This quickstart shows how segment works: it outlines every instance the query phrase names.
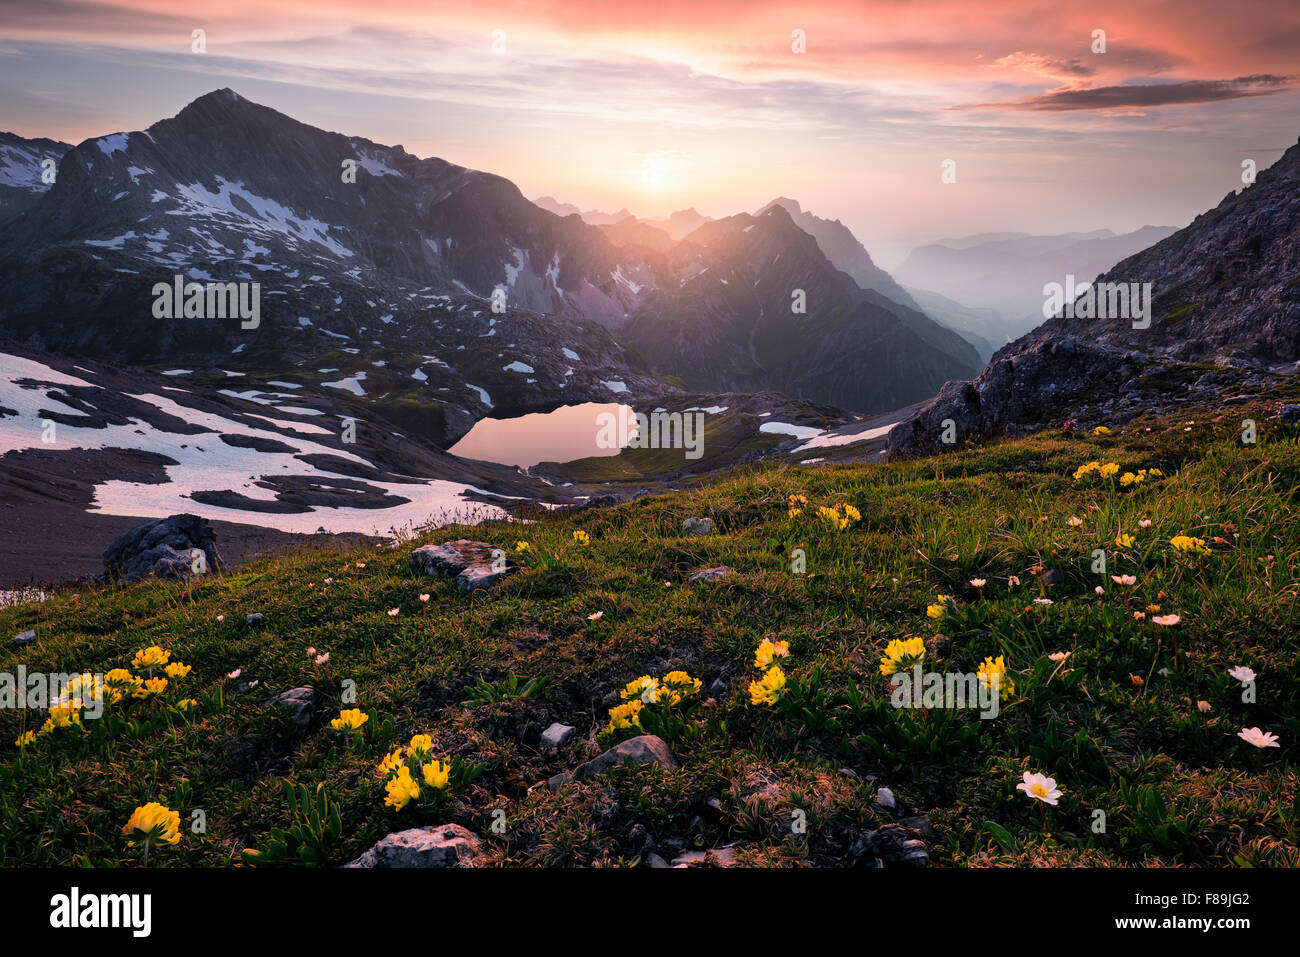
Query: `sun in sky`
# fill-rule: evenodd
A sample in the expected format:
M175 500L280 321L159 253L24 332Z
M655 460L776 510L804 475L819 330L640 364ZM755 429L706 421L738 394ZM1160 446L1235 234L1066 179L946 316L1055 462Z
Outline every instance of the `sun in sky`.
M687 165L684 155L674 150L662 150L653 152L639 154L637 168L637 184L642 192L655 195L661 195L681 189L684 171Z

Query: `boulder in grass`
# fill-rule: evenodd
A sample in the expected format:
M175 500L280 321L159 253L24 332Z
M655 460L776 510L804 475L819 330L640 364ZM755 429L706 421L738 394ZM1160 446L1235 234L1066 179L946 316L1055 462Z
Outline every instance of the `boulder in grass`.
M707 517L702 519L694 517L689 517L683 521L683 529L687 534L694 535L711 535L714 531L714 523L712 519Z
M689 576L686 581L687 584L705 583L709 583L726 579L730 575L730 570L728 566L722 565L704 569L696 572Z
M465 828L453 823L438 826L414 828L388 834L359 857L346 865L347 868L424 868L473 867L480 845L477 836Z
M492 588L517 568L503 550L488 543L461 539L439 545L427 545L413 550L410 559L411 565L431 576L454 577L461 590L466 592Z
M576 768L573 773L573 777L581 779L604 773L628 761L640 765L651 765L663 768L675 768L677 764L666 742L656 735L641 735L621 742L598 756Z
M192 514L185 513L145 522L118 537L103 553L105 576L110 579L120 578L129 582L151 577L166 579L180 579L217 570L220 563L213 530L207 520Z
M270 700L270 704L283 708L289 720L300 729L306 729L311 721L313 711L315 694L313 689L310 685L291 689L278 695Z

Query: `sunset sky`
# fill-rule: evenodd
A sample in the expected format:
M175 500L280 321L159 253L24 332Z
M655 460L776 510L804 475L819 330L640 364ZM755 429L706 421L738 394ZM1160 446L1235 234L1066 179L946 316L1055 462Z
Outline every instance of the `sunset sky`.
M1292 2L1066 2L1062 0L791 2L566 0L443 2L224 0L218 3L61 0L38 4L0 0L0 129L75 142L109 132L142 128L223 85L305 122L508 176L530 197L548 194L583 207L659 216L690 205L713 217L756 208L779 194L795 198L819 215L843 220L887 266L915 243L983 231L1130 230L1149 223L1180 226L1240 185L1243 158L1266 168L1300 135L1300 4ZM957 183L940 182L944 159L956 160ZM191 53L191 32L206 30L206 53ZM1096 29L1105 30L1106 53L1091 51ZM806 53L791 50L795 30L805 31Z

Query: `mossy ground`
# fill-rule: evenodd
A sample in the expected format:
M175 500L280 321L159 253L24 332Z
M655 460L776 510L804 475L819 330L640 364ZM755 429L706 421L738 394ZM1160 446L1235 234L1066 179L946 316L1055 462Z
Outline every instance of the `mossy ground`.
M937 865L1300 865L1296 764L1300 734L1297 619L1300 443L1261 403L1132 423L1105 438L1049 433L932 458L876 466L768 467L724 474L706 486L612 508L547 514L534 523L447 528L396 547L302 551L194 582L63 589L48 600L0 610L0 636L35 628L38 643L0 653L0 670L109 671L155 643L194 668L175 691L201 702L189 717L149 703L90 733L60 728L20 751L13 739L44 721L44 713L0 711L0 865L139 864L119 832L135 806L155 799L182 813L180 844L153 850L149 866L232 865L294 820L283 795L286 781L322 789L341 813L342 835L321 847L323 863L346 863L386 833L421 823L418 814L386 808L377 761L416 732L432 735L436 753L482 766L482 773L423 823L458 822L481 834L487 861L509 865L628 865L641 862L647 836L659 847L737 845L746 864L841 865L858 834L902 815L928 814L935 832L930 851ZM541 782L597 753L594 737L628 680L683 668L704 683L694 725L671 742L679 769L628 768L552 790ZM971 672L985 656L1004 655L1016 688L994 721L963 711L893 709L878 661L889 640L911 636L928 640L927 669ZM492 592L463 595L452 582L422 578L406 560L415 543L478 537L511 551L526 539L520 570ZM789 641L790 699L779 709L750 704L754 649L764 637ZM1071 477L1090 458L1166 474L1131 491ZM316 687L321 707L301 734L267 701L301 684ZM532 696L465 705L478 678L500 680L547 678ZM1065 796L1045 813L1014 788L1026 769L1054 776ZM349 680L371 721L353 742L331 728ZM539 734L553 720L576 726L575 739L557 754L539 747ZM817 505L854 504L862 521L838 531L816 516ZM690 572L723 563L733 570L725 582L686 586ZM1236 735L1245 726L1276 733L1281 747L1257 750ZM1210 555L1182 557L1169 544L1180 533L1205 539ZM1227 670L1240 664L1259 676L1253 704ZM1182 622L1165 628L1131 614L1155 603ZM683 535L686 516L712 517L716 535ZM1260 423L1258 445L1237 442L1245 417ZM955 599L938 621L925 614L940 593ZM878 785L895 792L897 810L877 806ZM789 495L807 496L803 515L787 516ZM806 574L791 573L793 549L805 549ZM1093 573L1094 549L1106 551L1107 575ZM202 810L207 833L191 833L192 811ZM1113 583L1112 573L1137 576L1129 590ZM1135 535L1133 548L1115 547L1119 532ZM317 667L307 648L331 654ZM790 827L802 809L807 831Z

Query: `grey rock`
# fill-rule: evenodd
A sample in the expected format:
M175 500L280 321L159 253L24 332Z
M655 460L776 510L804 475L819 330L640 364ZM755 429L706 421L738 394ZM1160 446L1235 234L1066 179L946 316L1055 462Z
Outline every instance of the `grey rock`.
M581 779L604 773L628 761L640 765L651 765L664 768L677 767L676 763L666 742L654 735L641 735L622 742L575 769L572 776Z
M646 862L649 867L653 869L666 869L671 866L661 857L657 854L652 852L646 856Z
M17 646L23 646L31 643L36 640L36 634L35 630L27 630L17 635L12 639L12 643Z
M551 791L556 791L573 779L574 774L568 771L563 771L547 779L546 783Z
M504 551L486 542L461 539L439 545L428 545L415 549L410 556L410 564L428 575L455 578L460 589L465 592L490 589L519 567L510 560Z
M894 808L896 805L896 799L891 789L887 787L880 787L877 791L877 801L879 805L885 808Z
M203 553L203 566L208 572L220 568L219 556L215 546L215 535L207 520L192 514L184 513L142 523L115 539L102 554L107 579L120 579L130 582L149 577L168 579L187 578L194 574L195 550Z
M717 698L724 694L727 690L727 684L719 678L715 678L710 686L709 692L711 696Z
M919 838L918 830L901 824L889 824L879 829L868 832L857 839L849 849L848 858L850 866L865 867L899 866L910 867L925 867L930 865L930 858L924 841Z
M1300 405L1289 404L1283 406L1279 411L1279 417L1281 421L1287 424L1295 424L1300 423Z
M472 867L478 852L478 837L459 825L445 824L439 826L415 828L387 835L359 857L344 867L350 868L413 868Z
M712 519L707 517L702 519L694 517L689 517L683 521L683 529L687 534L696 535L711 535L714 531L714 523Z
M574 727L555 722L550 725L541 735L541 745L551 748L558 748L568 741L575 731Z
M260 623L264 619L264 615L261 613L251 613L246 615L246 623L251 625L252 624Z
M282 693L269 700L269 704L285 709L290 720L301 729L305 729L310 723L312 715L315 695L314 689L309 686L302 686Z
M685 868L693 865L712 864L721 867L728 867L733 866L738 862L737 853L733 845L703 851L697 850L685 852L672 860L672 868Z
M730 573L729 567L724 565L707 568L696 572L689 576L686 581L687 584L702 583L709 583L726 579Z

